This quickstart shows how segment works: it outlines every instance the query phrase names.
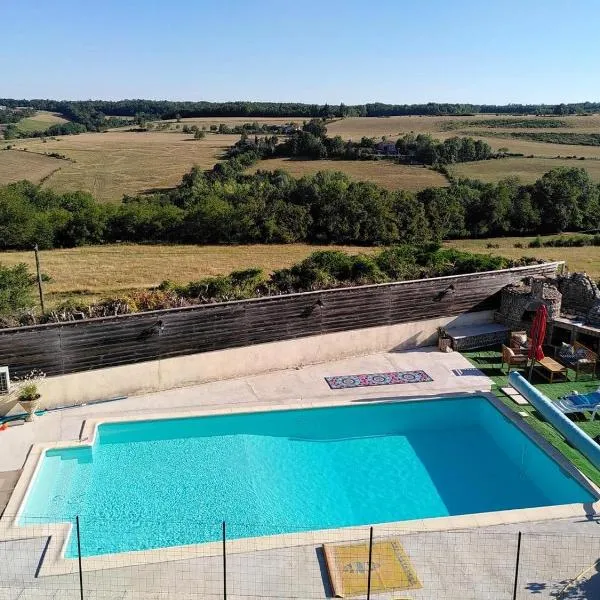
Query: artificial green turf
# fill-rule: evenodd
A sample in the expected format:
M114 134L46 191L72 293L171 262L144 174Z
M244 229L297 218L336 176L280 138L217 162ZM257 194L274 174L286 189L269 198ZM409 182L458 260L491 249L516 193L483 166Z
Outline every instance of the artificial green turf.
M600 470L596 469L581 453L566 442L562 435L537 412L531 405L521 406L517 405L501 391L499 387L506 387L510 385L505 365L504 370L500 370L500 363L501 355L499 350L490 349L463 352L463 355L493 381L492 391L504 404L515 412L524 411L528 412L530 416L525 419L527 423L550 443L585 475L600 487ZM581 394L597 390L600 385L600 380L596 378L592 379L588 374L580 375L580 380L575 382L575 371L569 370L569 381L550 384L534 373L532 383L550 399L554 400L571 392L576 391ZM579 427L592 437L600 434L600 416L593 421L590 420L592 414L588 414L576 422Z

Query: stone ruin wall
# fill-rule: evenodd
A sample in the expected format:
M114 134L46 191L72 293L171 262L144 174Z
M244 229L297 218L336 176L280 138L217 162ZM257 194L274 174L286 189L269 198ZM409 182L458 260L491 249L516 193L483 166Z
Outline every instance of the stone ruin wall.
M528 320L531 316L526 314L536 310L541 300L546 306L548 311L548 318L552 319L559 316L561 312L561 294L554 285L554 281L544 278L532 278L526 282L510 285L504 288L501 293L501 306L498 315L499 319L511 329L528 329L531 324Z
M569 314L585 317L592 316L590 313L594 308L600 305L600 290L594 281L586 273L571 273L557 278L557 285L563 297L563 312Z

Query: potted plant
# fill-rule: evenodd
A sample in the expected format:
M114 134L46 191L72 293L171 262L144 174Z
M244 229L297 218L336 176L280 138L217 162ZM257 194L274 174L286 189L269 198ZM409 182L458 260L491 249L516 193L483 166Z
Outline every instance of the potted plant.
M446 331L444 327L438 327L438 349L443 352L448 352L452 351L451 344L451 340Z
M39 408L40 401L39 400L41 396L38 392L38 386L34 383L26 383L20 388L18 398L20 404L27 413L26 421L31 422L34 418L35 411Z
M39 409L41 396L39 392L38 383L45 378L45 373L37 370L33 370L19 379L15 378L17 382L16 396L17 400L27 414L25 421L30 422L35 418L35 411Z

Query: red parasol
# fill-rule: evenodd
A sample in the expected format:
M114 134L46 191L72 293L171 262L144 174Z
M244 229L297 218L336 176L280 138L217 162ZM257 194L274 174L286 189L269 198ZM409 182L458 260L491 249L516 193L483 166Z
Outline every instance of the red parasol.
M542 303L538 308L531 327L530 336L531 341L528 350L528 357L532 360L530 372L530 379L533 366L535 360L542 360L544 357L544 353L542 347L546 335L546 331L548 312L546 306Z

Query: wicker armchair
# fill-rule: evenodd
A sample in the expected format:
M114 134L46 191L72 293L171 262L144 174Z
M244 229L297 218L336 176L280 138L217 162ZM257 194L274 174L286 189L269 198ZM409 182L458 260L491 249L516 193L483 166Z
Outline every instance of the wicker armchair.
M509 373L512 367L524 367L527 365L528 359L527 355L517 352L511 348L510 348L502 344L502 359L501 368L502 370L505 363L508 367L508 371Z
M574 342L573 347L566 344L556 350L556 358L562 365L575 371L576 375L575 380L577 380L580 373L589 373L594 377L598 360L598 354L594 352L579 342Z

